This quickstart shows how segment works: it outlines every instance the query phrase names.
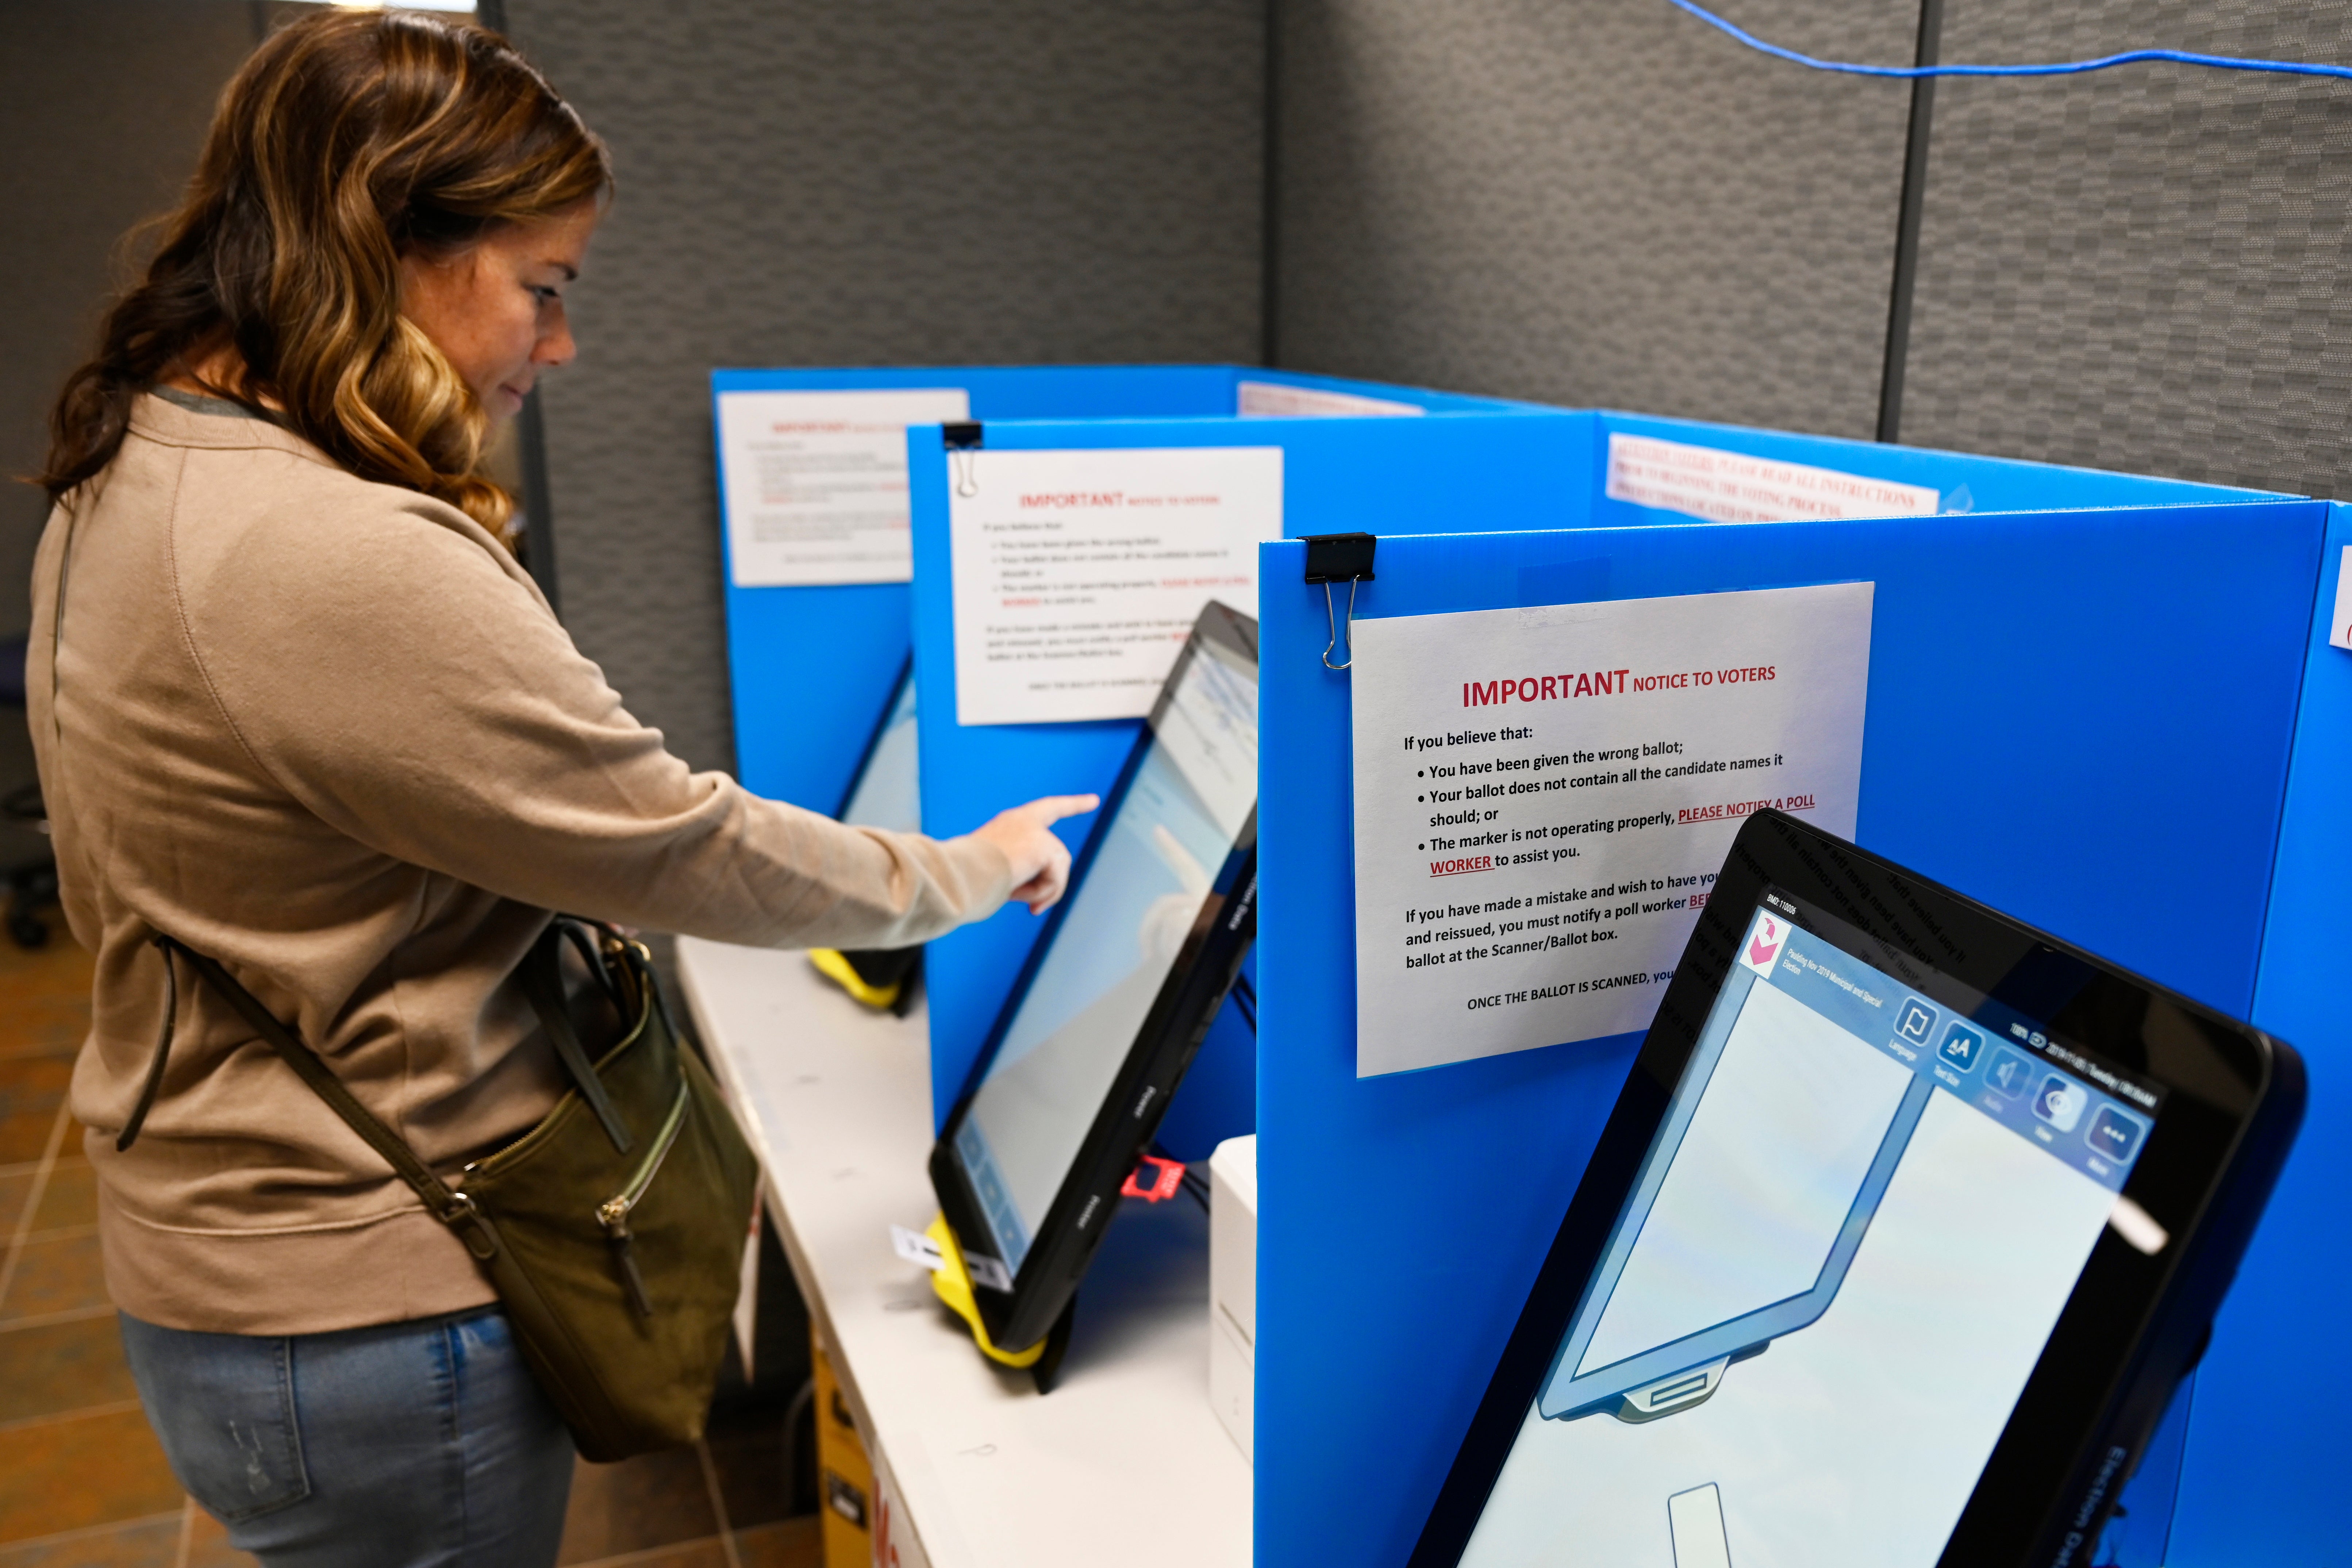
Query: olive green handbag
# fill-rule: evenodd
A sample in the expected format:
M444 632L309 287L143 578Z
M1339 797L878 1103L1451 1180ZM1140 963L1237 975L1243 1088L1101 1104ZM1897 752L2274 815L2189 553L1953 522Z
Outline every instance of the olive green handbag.
M520 978L573 1085L543 1121L446 1183L352 1095L326 1065L218 963L164 935L155 939L167 956L181 955L362 1138L394 1167L482 1264L536 1377L589 1460L605 1462L699 1437L724 1351L756 1194L757 1163L707 1069L674 1030L646 949L606 926L559 916L526 955ZM626 1031L600 1059L590 1062L566 1006L559 962L563 941L576 947ZM138 1131L169 1046L168 1027L145 1093L118 1142L124 1148Z

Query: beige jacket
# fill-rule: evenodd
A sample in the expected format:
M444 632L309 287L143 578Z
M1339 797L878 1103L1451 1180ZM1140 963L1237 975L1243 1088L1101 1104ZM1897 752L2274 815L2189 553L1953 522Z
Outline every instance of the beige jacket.
M452 1172L535 1122L560 1093L559 1070L510 973L555 908L655 930L754 944L880 946L924 940L992 910L1007 896L1011 868L992 845L858 830L748 794L724 774L689 773L577 651L521 567L469 518L418 493L355 479L300 439L264 421L195 412L149 395L113 465L51 518L36 560L29 712L71 930L97 956L94 1024L73 1076L71 1102L98 1174L107 1286L121 1309L171 1328L268 1334L338 1330L464 1309L493 1299L464 1247L224 1003L183 970L170 1065L141 1138L124 1154L113 1147L156 1048L167 990L157 930L221 960L433 1165Z

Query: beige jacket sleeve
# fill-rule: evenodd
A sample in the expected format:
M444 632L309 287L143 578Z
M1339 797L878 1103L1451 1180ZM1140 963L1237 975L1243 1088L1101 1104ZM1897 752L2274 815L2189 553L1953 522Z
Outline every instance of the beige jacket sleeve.
M319 552L316 520L275 514L226 535L217 557L178 562L188 641L220 712L257 766L325 822L375 850L518 900L644 927L750 944L865 947L917 943L992 910L1008 895L1011 868L999 849L974 837L946 841L845 826L806 810L755 797L720 773L693 773L625 710L595 665L579 653L520 566L454 509L389 487L370 487L384 504L335 518L331 552Z

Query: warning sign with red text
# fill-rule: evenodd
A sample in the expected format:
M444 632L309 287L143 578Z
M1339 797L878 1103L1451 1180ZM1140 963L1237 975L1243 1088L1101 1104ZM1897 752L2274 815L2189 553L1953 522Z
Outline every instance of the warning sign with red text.
M1284 448L1269 447L986 450L950 456L950 527L957 720L961 726L1139 718L1150 712L1202 607L1213 599L1255 616L1257 609L1257 546L1282 534Z
M1354 626L1353 727L1359 1076L1371 1076L1646 1029L1740 822L1760 808L1780 808L1844 838L1855 831L1874 586L1868 583L1362 620Z
M1605 492L1611 499L1723 522L1859 519L1936 515L1940 498L1936 489L1613 431L1610 437Z

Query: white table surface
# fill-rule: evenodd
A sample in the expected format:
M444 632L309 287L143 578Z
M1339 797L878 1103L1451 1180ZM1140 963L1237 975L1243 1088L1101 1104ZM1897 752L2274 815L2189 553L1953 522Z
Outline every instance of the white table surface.
M894 1254L888 1226L921 1230L938 1212L924 1165L931 1146L927 1025L920 1006L902 1020L863 1008L814 972L804 955L680 939L677 963L690 1007L761 1158L772 1218L887 1492L898 1498L901 1568L1050 1568L1056 1564L1194 1568L1250 1562L1252 1470L1215 1417L1208 1398L1207 1215L1188 1195L1155 1205L1126 1199L1079 1293L1073 1336L1055 1391L1041 1398L1029 1373L997 1367L981 1356L963 1324L935 1300L927 1272Z

